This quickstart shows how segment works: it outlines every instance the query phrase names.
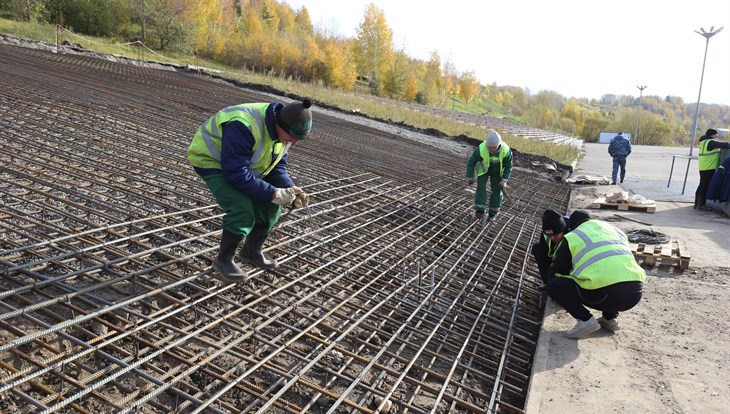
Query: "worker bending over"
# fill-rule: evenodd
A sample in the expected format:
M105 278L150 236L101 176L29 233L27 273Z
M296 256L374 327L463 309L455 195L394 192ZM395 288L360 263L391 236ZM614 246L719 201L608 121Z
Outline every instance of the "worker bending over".
M277 264L275 260L269 260L263 255L262 247L269 234L279 219L283 205L298 208L306 206L310 197L301 189L295 186L287 171L288 148L306 138L312 127L311 101L306 99L302 102L294 102L287 105L278 102L242 104L225 108L213 115L200 126L188 150L188 158L196 173L201 176L224 212L220 249L211 266L225 281L238 282L246 280L248 276L233 260L240 243L245 236L245 242L238 255L238 260L260 268L273 269Z
M477 173L475 199L475 219L482 219L486 208L487 192L486 187L487 179L490 179L491 194L489 200L489 208L488 219L493 219L499 212L503 199L503 192L506 188L508 180L511 174L513 156L510 147L502 141L499 132L491 131L488 136L474 151L467 163L466 177L468 186L474 185L474 169Z

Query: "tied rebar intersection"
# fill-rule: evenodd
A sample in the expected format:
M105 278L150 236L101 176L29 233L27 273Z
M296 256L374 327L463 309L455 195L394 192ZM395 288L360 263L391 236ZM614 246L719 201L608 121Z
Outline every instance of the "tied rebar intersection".
M193 413L304 412L520 413L524 404L544 303L529 247L538 240L541 210L567 206L568 188L524 169L516 170L510 183L513 203L504 205L498 217L487 224L471 220L472 196L463 189L465 157L370 127L316 112L312 137L290 150L289 169L294 181L312 197L309 209L293 211L280 222L264 247L268 255L277 256L280 267L267 273L249 267L250 281L239 285L224 283L211 276L210 264L218 249L222 212L186 160L187 147L198 125L218 109L234 103L276 100L214 79L172 70L154 70L99 59L0 45L0 228L0 411L43 413Z

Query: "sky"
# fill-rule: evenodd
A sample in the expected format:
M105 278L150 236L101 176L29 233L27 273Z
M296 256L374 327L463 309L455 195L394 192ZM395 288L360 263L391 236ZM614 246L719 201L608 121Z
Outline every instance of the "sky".
M646 86L642 96L679 96L687 103L696 103L699 94L700 102L730 105L730 0L619 0L598 2L587 0L451 0L447 1L387 0L279 0L297 10L306 5L314 26L342 36L353 38L370 2L384 12L388 25L393 31L395 48L404 50L410 57L427 60L433 50L438 52L442 62L450 61L460 73L474 71L482 84L510 85L526 88L534 95L543 90L555 91L566 97L599 98L606 94L640 96L639 86ZM715 30L725 27L708 41L694 31L702 28L709 32L713 25ZM707 44L707 54L703 77L703 61Z

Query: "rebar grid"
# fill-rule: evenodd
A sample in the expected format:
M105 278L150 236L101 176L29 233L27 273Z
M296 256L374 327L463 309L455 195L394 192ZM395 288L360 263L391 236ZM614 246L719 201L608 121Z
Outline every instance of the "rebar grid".
M495 221L486 224L471 220L472 196L462 189L465 158L366 126L315 113L313 137L292 148L288 165L295 182L312 196L309 208L285 213L264 248L281 263L273 272L250 269L250 281L237 285L223 283L211 274L210 264L217 251L222 213L185 160L186 148L199 123L221 107L240 102L266 101L270 98L220 82L173 71L151 70L87 57L69 56L0 45L0 126L0 229L0 411L105 413L362 412L522 412L543 308L543 296L536 288L539 278L529 256L542 209L566 207L569 194L567 187L524 169L517 169L511 182L511 198Z

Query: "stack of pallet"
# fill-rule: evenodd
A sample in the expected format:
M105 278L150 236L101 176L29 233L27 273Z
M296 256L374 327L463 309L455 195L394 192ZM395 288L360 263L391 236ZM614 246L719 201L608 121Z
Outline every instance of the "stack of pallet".
M643 259L643 263L648 266L654 266L655 264L668 265L674 265L683 270L688 269L691 258L688 250L685 244L680 240L674 240L669 243L655 245L643 243L630 243L631 250L637 260Z

